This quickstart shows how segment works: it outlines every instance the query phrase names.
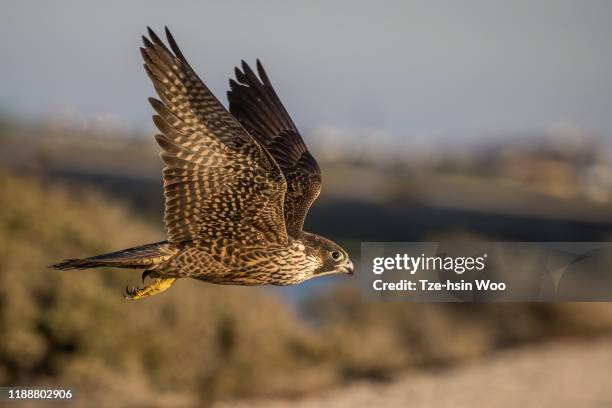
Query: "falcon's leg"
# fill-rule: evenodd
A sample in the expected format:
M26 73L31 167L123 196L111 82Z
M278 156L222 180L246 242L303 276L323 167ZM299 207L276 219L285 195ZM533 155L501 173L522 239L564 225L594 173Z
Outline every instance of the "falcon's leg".
M156 278L154 282L149 285L142 288L136 287L130 288L126 288L124 295L126 299L131 300L136 300L140 299L160 293L170 288L177 278L165 278Z

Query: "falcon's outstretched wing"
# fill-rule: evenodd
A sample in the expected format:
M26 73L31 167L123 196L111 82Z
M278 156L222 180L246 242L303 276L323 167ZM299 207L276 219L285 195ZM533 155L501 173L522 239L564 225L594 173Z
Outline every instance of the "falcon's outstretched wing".
M274 158L284 174L287 184L284 207L286 224L288 232L296 232L301 230L307 213L311 205L320 193L322 180L319 166L306 147L303 140L294 124L274 90L259 60L257 64L258 77L243 60L242 65L242 70L235 68L236 81L230 79L230 90L228 94L230 112L237 118L247 131L261 143Z
M150 39L143 37L144 46L141 50L145 62L144 66L161 100L149 99L157 114L152 118L162 134L155 136L163 151L161 156L166 165L163 171L165 201L165 223L169 240L175 242L201 238L217 239L248 244L265 241L284 243L288 240L284 223L283 206L286 183L280 169L268 152L259 145L221 104L199 78L187 62L167 28L166 35L171 51L167 47L149 27L148 32Z

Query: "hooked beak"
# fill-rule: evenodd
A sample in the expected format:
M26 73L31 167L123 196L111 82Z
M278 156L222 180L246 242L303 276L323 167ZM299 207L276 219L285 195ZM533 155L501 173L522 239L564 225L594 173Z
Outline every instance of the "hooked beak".
M352 276L354 273L354 266L352 262L352 261L349 260L344 266L343 264L343 272L347 274Z

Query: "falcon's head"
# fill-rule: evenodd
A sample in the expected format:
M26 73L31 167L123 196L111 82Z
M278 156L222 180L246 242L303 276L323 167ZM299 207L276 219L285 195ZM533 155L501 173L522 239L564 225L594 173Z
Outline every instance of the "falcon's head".
M318 235L305 233L309 235L306 240L308 243L310 248L319 259L320 261L320 266L313 271L313 277L335 273L342 273L350 275L353 275L354 271L354 266L347 252L340 246L334 242Z

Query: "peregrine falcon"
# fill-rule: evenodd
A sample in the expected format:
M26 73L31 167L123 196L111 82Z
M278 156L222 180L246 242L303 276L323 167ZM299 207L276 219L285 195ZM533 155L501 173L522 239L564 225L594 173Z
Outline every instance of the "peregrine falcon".
M142 280L148 277L154 281L146 287L125 288L126 299L139 299L165 291L179 278L189 277L217 284L248 285L291 285L319 276L338 273L353 274L354 268L347 252L337 244L323 237L303 230L304 220L311 205L320 193L322 180L319 165L307 149L299 132L277 95L260 61L256 63L257 74L243 61L240 68L235 69L236 80L230 80L229 111L215 97L190 66L167 28L165 30L168 46L148 27L149 38L143 36L144 45L141 49L145 69L160 99L148 99L156 113L152 119L159 131L155 138L162 150L165 209L164 220L168 240L92 257L67 259L51 267L62 270L107 267L143 269Z

